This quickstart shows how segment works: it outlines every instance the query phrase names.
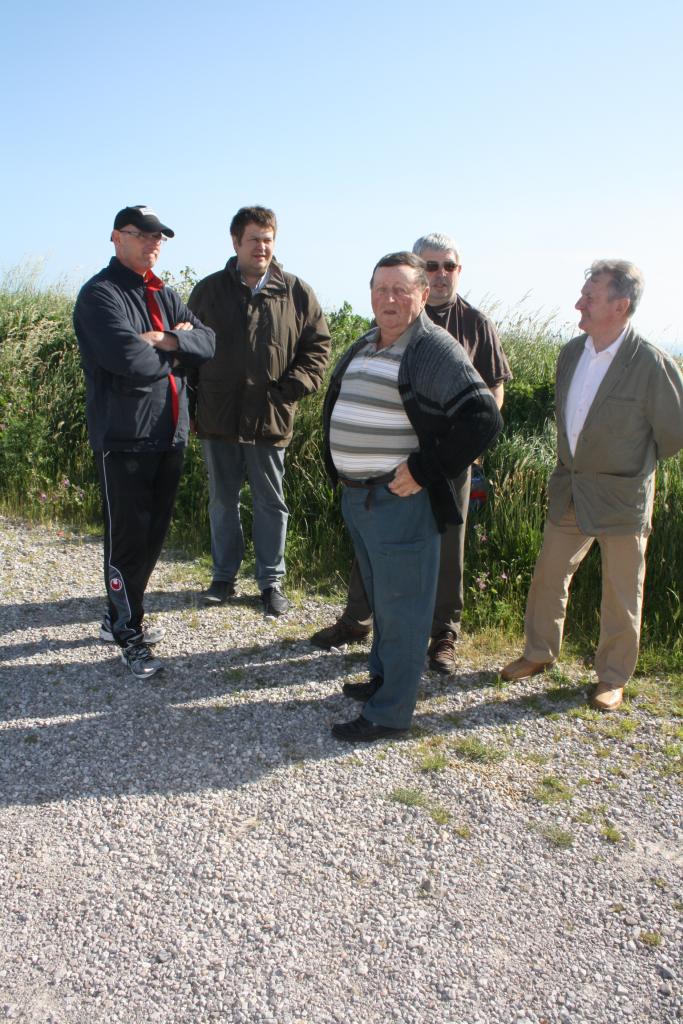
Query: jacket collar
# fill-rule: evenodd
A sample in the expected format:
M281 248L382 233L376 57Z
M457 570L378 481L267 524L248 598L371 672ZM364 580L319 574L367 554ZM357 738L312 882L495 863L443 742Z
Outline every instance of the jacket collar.
M273 258L269 266L270 274L268 280L258 294L274 295L286 292L287 288L284 276L284 272L282 266ZM251 290L243 282L237 264L237 257L233 256L227 261L225 270L240 288Z
M612 391L616 389L641 345L641 339L630 324L627 332L595 395L586 419L587 424L592 417ZM572 349L563 378L561 390L558 388L558 411L566 423L566 403L571 383L579 361L583 353L588 335L582 334L570 342Z
M142 287L144 284L144 277L127 267L115 256L110 259L109 269L123 284L127 284L131 286Z

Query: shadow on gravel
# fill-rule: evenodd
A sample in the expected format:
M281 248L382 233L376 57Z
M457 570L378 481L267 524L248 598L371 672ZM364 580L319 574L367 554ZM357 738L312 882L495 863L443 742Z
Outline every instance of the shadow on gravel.
M174 657L172 641L160 648L166 671L148 681L136 681L121 663L116 649L95 639L103 602L98 598L3 606L3 629L51 628L51 636L26 644L0 648L0 805L39 804L51 801L147 794L191 793L208 789L237 788L291 763L335 757L352 749L331 739L330 723L355 717L361 709L337 690L340 679L365 672L365 652L326 654L314 650L303 637ZM445 732L527 720L585 702L584 687L554 692L557 699L547 700L540 685L538 695L512 696L507 690L449 717L418 707L414 724L430 732ZM453 690L468 692L494 686L494 673L470 672L449 679L427 674L421 690L428 699ZM156 592L149 603L152 608L181 609L196 603L196 593ZM54 638L55 625L92 622L94 631L76 640ZM10 664L15 658L40 657L39 664ZM75 662L59 656L83 647Z
M166 672L145 683L134 680L122 665L105 665L85 683L69 677L71 668L82 677L84 665L59 666L60 682L46 680L44 667L1 673L3 719L8 725L0 733L0 805L39 804L49 801L159 793L191 793L206 789L240 787L281 766L304 760L338 756L344 750L329 735L330 722L355 716L357 706L338 693L303 697L298 693L321 679L304 673L286 682L291 695L272 700L273 679L262 699L255 693L240 702L241 687L226 685L220 673L210 673L211 658L202 658L203 665L180 671L168 658ZM13 709L38 718L52 716L62 720L27 727L23 721L11 726L12 713L8 713L8 688L23 693ZM72 721L63 721L69 715L80 716Z
M0 607L0 635L20 629L38 629L43 627L93 622L94 636L105 609L105 596L89 598L73 598L62 600L5 604ZM145 607L153 615L155 611L175 611L201 605L198 591L181 590L175 591L147 591L145 598ZM244 595L231 599L232 603L249 605L256 604L256 598L250 595ZM50 590L50 582L46 580L46 590Z
M492 699L476 705L468 706L455 713L424 715L418 724L432 732L446 732L456 730L471 730L505 724L510 725L546 717L556 712L565 713L574 708L586 706L591 687L582 684L563 688L561 695L555 688L539 686L538 693L526 693L515 696L506 691L506 697L498 694ZM491 680L488 685L492 685L495 675L491 673Z

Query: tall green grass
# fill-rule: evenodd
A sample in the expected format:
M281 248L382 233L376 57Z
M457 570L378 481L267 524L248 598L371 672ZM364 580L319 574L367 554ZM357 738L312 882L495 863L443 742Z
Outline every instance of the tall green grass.
M73 298L63 290L41 288L30 273L14 273L0 283L0 509L29 518L58 520L89 528L99 523L99 494L85 427L83 379L71 323ZM546 481L555 459L553 412L554 371L560 339L551 323L520 317L503 325L503 340L515 377L506 388L505 433L484 460L491 487L489 503L471 519L466 558L466 624L472 629L501 626L520 632L525 598L541 540L546 510ZM287 555L290 582L322 593L341 592L350 567L351 547L339 512L339 495L332 492L323 471L321 417L324 389L299 404L294 439L287 454L285 488L291 515ZM643 645L666 655L668 665L683 666L683 625L680 588L683 577L683 455L658 469L654 530L649 545ZM192 439L179 492L170 542L193 554L209 551L206 478L199 447ZM597 639L600 592L598 545L576 575L567 626L573 637L591 644ZM369 325L347 305L328 315L333 337L333 361ZM193 274L187 267L176 283L184 293L192 286ZM246 534L251 526L250 494L245 488L243 507Z

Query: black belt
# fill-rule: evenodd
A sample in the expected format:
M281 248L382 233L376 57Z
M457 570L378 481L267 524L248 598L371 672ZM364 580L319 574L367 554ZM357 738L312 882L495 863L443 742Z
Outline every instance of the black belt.
M339 481L342 485L353 488L370 488L383 485L393 481L395 474L395 469L382 475L364 480L357 480L339 476Z
M376 487L384 486L393 480L395 475L395 470L363 481L355 480L343 477L339 477L339 481L344 487L348 487L354 489L368 489L368 494L365 503L366 509L370 508L373 491Z

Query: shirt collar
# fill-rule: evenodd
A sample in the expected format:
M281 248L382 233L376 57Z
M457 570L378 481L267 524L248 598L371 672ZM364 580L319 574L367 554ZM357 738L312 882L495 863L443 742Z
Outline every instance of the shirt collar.
M597 353L595 349L593 340L591 336L587 336L584 346L586 352L593 358L603 355L609 356L610 361L613 359L622 343L629 328L628 323L617 338L606 348Z

